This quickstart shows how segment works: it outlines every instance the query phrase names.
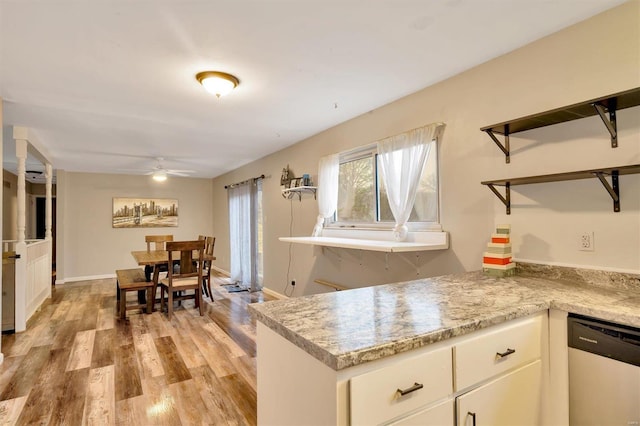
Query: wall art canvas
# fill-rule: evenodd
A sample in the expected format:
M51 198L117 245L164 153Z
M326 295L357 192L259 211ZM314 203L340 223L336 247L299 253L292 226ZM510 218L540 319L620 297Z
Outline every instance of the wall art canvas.
M178 227L178 200L174 199L140 198L117 198L113 197L113 203L112 224L113 228L161 227Z

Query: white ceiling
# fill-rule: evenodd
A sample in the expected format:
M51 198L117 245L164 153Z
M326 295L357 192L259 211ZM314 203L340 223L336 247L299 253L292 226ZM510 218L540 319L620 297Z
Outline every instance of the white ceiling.
M73 171L119 173L129 170L143 173L156 165L155 157L162 156L167 168L196 170L195 176L212 178L378 107L619 4L622 0L267 0L203 1L175 0L92 0L70 1L0 0L0 95L4 101L4 125L28 126L51 155L55 168ZM237 75L241 82L237 90L219 100L205 92L193 77L201 70L219 70Z

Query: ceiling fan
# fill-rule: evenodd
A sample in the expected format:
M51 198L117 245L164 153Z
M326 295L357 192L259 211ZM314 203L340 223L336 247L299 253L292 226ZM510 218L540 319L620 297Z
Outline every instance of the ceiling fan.
M167 175L172 175L177 176L188 177L192 173L196 172L193 170L184 170L168 169L162 166L162 161L165 159L161 157L156 157L157 165L153 169L149 171L146 175L152 175L152 178L157 181L164 181L167 179Z

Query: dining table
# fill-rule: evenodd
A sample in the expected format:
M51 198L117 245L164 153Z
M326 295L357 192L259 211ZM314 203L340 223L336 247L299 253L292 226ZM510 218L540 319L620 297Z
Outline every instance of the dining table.
M160 269L162 265L167 265L169 260L168 251L166 250L143 250L141 251L132 251L131 253L134 259L139 266L149 266L153 268L152 278L150 277L153 282L153 286L152 293L155 298L156 290L158 285ZM204 253L203 261L211 261L216 260L216 256ZM179 250L172 257L177 260L181 259ZM155 304L161 300L159 299L155 299L152 304L152 309L155 310ZM198 253L194 251L193 259L198 259ZM139 299L145 297L144 293L139 294Z

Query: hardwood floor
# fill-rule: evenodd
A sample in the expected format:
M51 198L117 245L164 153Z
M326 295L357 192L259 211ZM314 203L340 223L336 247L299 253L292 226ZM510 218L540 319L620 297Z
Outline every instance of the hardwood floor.
M54 288L52 297L29 322L27 332L2 336L2 351L5 357L0 369L0 424L99 425L191 425L195 424L234 425L253 425L257 423L255 323L246 311L246 304L270 299L261 293L228 293L220 284L220 277L212 277L214 302L205 297L206 315L201 317L190 300L175 310L172 320L168 322L166 313L155 312L149 315L128 311L128 321L121 321L116 316L115 279L66 284Z

